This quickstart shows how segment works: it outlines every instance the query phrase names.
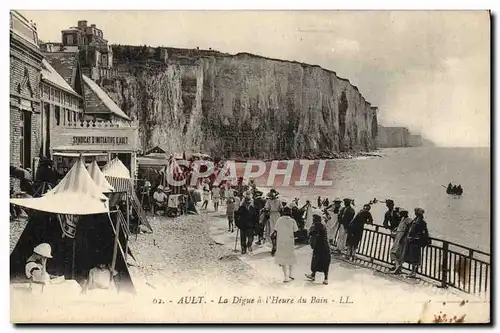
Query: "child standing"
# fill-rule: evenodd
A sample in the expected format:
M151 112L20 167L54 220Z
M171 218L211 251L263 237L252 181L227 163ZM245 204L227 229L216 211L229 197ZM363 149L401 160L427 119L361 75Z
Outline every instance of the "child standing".
M235 206L235 202L234 198L228 198L227 201L226 209L226 213L228 220L228 232L234 232L234 218Z

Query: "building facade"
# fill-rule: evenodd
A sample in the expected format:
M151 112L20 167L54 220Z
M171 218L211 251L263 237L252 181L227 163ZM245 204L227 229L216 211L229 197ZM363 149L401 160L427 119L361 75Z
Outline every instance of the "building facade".
M10 11L10 18L10 141L10 164L26 168L33 168L33 160L40 155L41 145L40 127L41 121L40 89L42 62L43 57L38 46L38 36L36 26L16 11ZM17 188L17 182L11 178L12 185Z
M40 95L41 97L41 136L42 141L41 154L43 156L50 157L51 139L53 128L62 127L79 122L82 118L83 114L83 97L75 91L54 68L45 58L42 63L42 78Z
M87 21L82 20L77 22L77 26L68 28L61 31L61 42L48 42L41 45L42 52L58 52L77 53L79 56L83 72L95 82L114 73L111 69L113 66L113 51L107 40L103 37L103 31L94 24L88 25Z

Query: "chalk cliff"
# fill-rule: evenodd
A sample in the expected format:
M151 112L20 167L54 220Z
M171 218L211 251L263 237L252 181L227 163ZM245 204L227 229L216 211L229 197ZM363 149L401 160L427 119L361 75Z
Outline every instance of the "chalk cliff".
M294 62L270 59L248 54L227 55L213 51L205 51L114 46L116 75L98 80L99 84L127 114L139 120L141 145L143 149L158 145L168 151L201 151L228 157L259 158L284 158L334 156L340 152L367 151L376 149L377 123L377 108L373 107L366 101L357 88L331 71L315 66ZM131 55L143 54L135 58Z
M408 128L404 127L388 127L379 125L376 139L376 143L378 148L388 148L409 147L434 146L434 143L424 138L420 135L411 133Z

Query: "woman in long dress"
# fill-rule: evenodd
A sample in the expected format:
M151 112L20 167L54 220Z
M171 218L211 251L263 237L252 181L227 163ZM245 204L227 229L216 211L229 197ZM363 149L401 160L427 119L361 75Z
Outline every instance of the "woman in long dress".
M294 279L292 276L292 266L296 263L296 259L294 251L294 234L298 229L296 222L291 216L291 210L288 206L283 209L282 214L283 214L276 222L273 233L276 232L276 245L275 262L282 267L284 276L284 283L289 282Z
M270 241L270 235L273 231L275 229L275 225L280 216L280 212L281 204L279 199L278 199L276 190L272 189L268 195L268 199L266 203L265 208L269 213L269 219L266 223L265 230L266 228L265 237L265 241Z
M354 260L355 255L363 234L365 224L373 224L373 218L370 212L371 207L369 204L365 204L362 209L355 217L351 222L348 227L347 246L347 259Z
M313 253L311 263L311 274L306 274L306 278L314 282L317 272L324 272L324 279L323 284L328 285L328 276L331 259L330 249L328 241L326 226L322 222L322 218L320 214L313 214L313 225L310 231L310 244L313 249Z
M426 221L424 219L424 215L425 211L421 208L415 208L415 217L411 223L406 238L406 244L404 254L404 261L412 265L410 277L415 277L417 269L421 264L422 249L430 244L430 239L429 235Z
M408 211L403 208L400 212L402 219L398 226L395 234L393 246L391 248L390 253L391 259L394 263L394 266L390 270L394 272L394 274L398 274L401 272L404 256L404 252L406 244L406 236L408 232L411 221L411 218L408 217Z

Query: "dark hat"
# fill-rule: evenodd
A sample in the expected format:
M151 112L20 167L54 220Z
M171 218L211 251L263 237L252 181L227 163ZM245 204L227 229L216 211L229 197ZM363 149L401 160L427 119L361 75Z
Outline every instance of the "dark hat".
M386 204L394 205L394 201L391 199L386 199Z
M425 212L425 210L421 208L415 208L415 214L422 214L422 216Z
M318 223L322 221L322 217L319 215L314 214L313 217L313 221L314 223Z
M345 198L342 200L346 203L351 203L352 201L353 200L349 198Z
M362 206L364 207L362 208L366 208L371 209L371 205L370 204L366 204Z
M339 198L337 197L332 201L335 202L340 203L343 201Z
M400 208L400 212L401 214L405 213L408 214L409 213L407 209L403 208Z

